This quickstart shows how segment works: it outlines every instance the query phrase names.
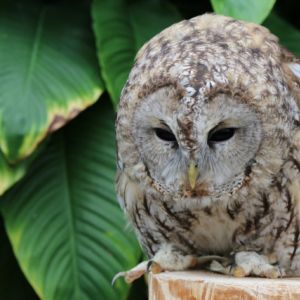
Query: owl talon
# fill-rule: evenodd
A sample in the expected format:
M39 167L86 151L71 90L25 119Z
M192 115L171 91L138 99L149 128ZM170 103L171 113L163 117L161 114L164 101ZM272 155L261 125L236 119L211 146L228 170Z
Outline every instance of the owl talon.
M280 277L281 279L283 276L283 272L284 272L281 267L277 265L276 268L278 269Z
M129 271L124 271L120 272L114 276L111 282L111 289L113 289L114 281L115 283L116 279L118 279L118 278L123 276L126 277L126 276L128 272Z
M147 264L146 272L148 276L149 274L150 268L153 263L153 262L151 259Z
M233 276L233 270L235 266L236 268L236 264L234 263L230 266L229 273L229 277Z
M123 271L116 274L112 280L111 284L111 288L113 288L113 285L117 278L124 276L127 283L130 283L137 279L143 275L146 274L146 270L147 272L149 262L148 261L144 261L142 262L132 269L128 271Z

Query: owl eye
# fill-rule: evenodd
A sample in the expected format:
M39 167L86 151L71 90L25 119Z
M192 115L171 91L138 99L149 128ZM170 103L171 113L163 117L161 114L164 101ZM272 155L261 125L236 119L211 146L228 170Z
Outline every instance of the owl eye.
M215 132L210 136L208 141L211 142L215 143L227 141L228 140L234 136L236 129L234 128L224 128Z
M177 141L175 135L172 133L166 130L159 128L155 128L155 132L157 137L164 141L171 142L175 142Z

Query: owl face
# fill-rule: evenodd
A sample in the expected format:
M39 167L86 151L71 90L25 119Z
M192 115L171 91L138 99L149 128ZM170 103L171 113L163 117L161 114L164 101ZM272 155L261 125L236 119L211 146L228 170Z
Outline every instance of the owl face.
M261 143L263 134L259 116L255 109L246 105L241 98L236 97L230 93L220 93L216 90L212 91L201 98L196 99L188 95L184 96L174 88L163 87L148 95L139 103L134 115L132 125L132 134L135 138L136 146L158 189L165 191L171 190L187 197L193 189L193 197L214 194L218 191L233 191L243 180L248 166L252 162Z

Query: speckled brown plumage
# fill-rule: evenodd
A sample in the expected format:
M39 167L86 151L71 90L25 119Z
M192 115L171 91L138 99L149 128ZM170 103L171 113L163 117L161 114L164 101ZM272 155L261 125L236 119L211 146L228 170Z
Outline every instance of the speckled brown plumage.
M143 46L136 56L136 61L123 90L119 104L116 125L118 169L116 183L116 189L121 207L132 222L141 245L151 259L165 269L181 270L191 266L196 255L215 255L229 256L231 251L242 245L249 245L264 254L272 253L277 256L279 265L283 268L291 268L295 275L300 275L300 125L299 117L300 91L300 60L293 54L278 44L278 39L265 28L256 24L239 21L226 17L208 14L175 24L163 31ZM234 134L230 139L220 142L210 142L211 135L225 128L234 128ZM174 134L176 141L164 141L157 136L156 127ZM191 183L190 164L196 168L195 184Z

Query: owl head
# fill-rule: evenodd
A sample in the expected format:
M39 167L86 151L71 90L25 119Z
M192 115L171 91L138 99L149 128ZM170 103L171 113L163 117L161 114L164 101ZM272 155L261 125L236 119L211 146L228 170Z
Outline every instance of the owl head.
M140 188L150 183L161 193L172 194L174 199L212 197L218 198L225 194L235 194L246 186L258 190L270 185L295 142L296 131L299 127L299 95L300 60L286 49L277 43L278 39L265 28L256 24L233 20L227 17L206 14L174 25L163 31L143 46L136 56L136 60L120 98L116 126L119 172L124 172L134 181L139 182Z

